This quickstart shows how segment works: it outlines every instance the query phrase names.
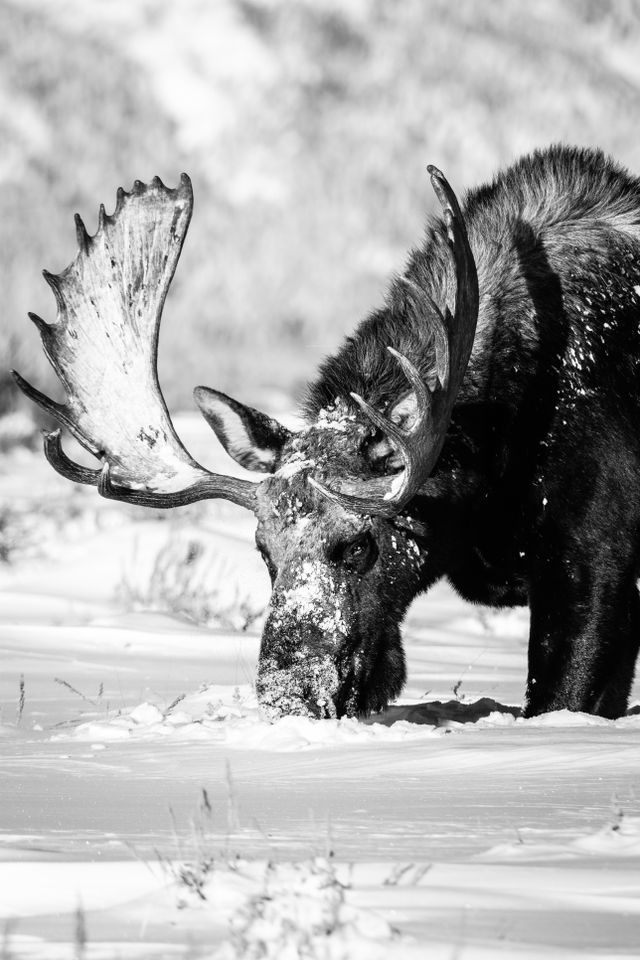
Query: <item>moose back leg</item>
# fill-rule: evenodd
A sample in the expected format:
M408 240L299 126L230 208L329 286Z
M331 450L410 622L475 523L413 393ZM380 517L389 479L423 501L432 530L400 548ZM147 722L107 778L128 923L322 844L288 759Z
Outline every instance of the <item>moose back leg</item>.
M531 618L528 679L525 716L561 709L588 712L611 718L619 716L626 711L640 639L640 601L630 558L622 556L627 538L619 540L615 546L609 543L582 545L586 553L578 560L573 539L573 549L560 550L557 541L550 552L539 557L530 592Z
M629 587L629 598L626 608L626 617L622 625L624 632L616 643L615 665L596 705L595 712L601 716L615 718L625 713L634 676L635 666L640 646L640 597L635 583ZM622 609L620 614L624 616Z

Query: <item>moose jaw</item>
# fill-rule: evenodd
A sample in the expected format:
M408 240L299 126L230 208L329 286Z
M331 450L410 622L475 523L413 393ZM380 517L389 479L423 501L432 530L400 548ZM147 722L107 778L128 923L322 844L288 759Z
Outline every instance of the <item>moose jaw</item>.
M34 316L47 355L67 390L67 403L57 405L16 374L20 388L59 420L103 465L94 471L75 464L62 452L59 430L45 437L45 454L54 468L73 481L94 484L105 497L164 508L220 496L252 510L257 518L256 542L270 573L273 591L261 644L256 687L267 716L295 713L310 716L362 715L381 709L400 692L406 676L399 628L411 599L444 575L468 599L499 606L529 603L531 611L527 713L566 708L617 717L626 707L640 636L640 605L636 588L640 510L634 488L640 461L634 426L640 411L637 386L640 183L598 152L557 147L525 157L487 186L468 194L463 215L451 188L437 168L428 168L444 215L429 224L423 245L411 254L405 274L392 280L385 306L365 320L337 354L325 361L306 398L307 427L295 435L270 418L211 388L197 387L195 401L230 456L243 466L268 475L259 484L212 474L193 460L175 434L158 384L155 361L162 308L189 224L193 200L187 176L173 191L156 179L119 194L113 216L100 209L98 232L90 238L77 217L78 257L60 277L44 273L59 306L55 325Z

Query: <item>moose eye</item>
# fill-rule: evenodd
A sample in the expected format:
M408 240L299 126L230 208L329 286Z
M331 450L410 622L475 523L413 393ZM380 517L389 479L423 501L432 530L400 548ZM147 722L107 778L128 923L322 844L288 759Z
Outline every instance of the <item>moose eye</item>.
M378 548L375 540L369 532L365 532L350 542L340 545L334 553L334 561L361 574L366 572L373 567L378 557Z

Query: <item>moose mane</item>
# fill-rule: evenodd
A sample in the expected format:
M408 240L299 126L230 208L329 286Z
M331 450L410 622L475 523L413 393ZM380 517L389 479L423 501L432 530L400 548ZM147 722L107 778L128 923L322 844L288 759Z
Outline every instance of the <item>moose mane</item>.
M509 345L499 343L514 333L494 328L506 295L521 302L523 311L518 350L535 341L535 323L530 311L531 296L542 314L547 298L543 289L550 281L545 245L552 244L556 233L577 228L584 232L591 224L637 235L640 231L640 188L638 180L600 150L556 145L523 157L509 169L499 172L491 183L470 191L463 197L462 208L477 268L480 297L476 342L468 367L470 376L482 361L482 343L491 336L494 352L506 353ZM407 393L407 382L386 349L391 346L413 361L427 382L435 376L435 356L431 348L429 318L419 310L407 308L407 289L398 275L391 282L384 307L368 315L334 355L323 360L317 378L308 386L302 413L312 423L321 411L339 399L356 409L349 393L358 392L372 405L387 411ZM404 276L416 282L443 311L454 282L450 258L445 243L446 225L440 216L428 219L423 244L410 252ZM599 251L595 248L591 255L597 261Z

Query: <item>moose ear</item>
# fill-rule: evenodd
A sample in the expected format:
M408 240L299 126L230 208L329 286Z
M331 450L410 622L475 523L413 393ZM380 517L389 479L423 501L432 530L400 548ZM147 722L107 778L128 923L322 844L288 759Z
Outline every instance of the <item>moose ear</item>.
M220 392L200 385L194 389L194 400L228 454L239 464L249 470L270 473L275 470L282 447L292 434L275 420L252 408L244 405Z

